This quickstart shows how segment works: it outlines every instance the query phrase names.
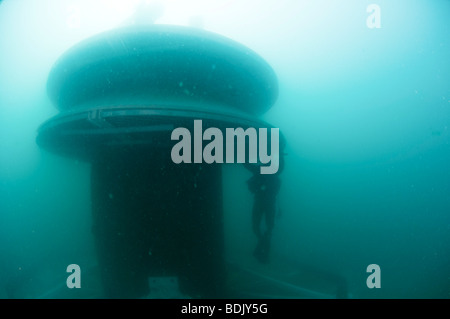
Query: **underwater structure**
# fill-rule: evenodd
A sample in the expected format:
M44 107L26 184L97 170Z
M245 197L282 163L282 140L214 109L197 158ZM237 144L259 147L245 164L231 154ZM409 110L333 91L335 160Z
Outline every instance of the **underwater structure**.
M154 25L143 27L125 27L98 34L77 44L62 55L52 68L47 82L48 95L60 112L40 126L36 142L40 147L54 153L86 161L91 163L91 193L94 235L105 296L111 298L141 298L149 293L148 278L171 276L178 278L179 290L190 297L214 298L227 296L223 227L222 164L192 163L175 164L171 158L171 149L175 142L171 140L171 133L177 126L193 130L194 120L202 119L203 128L214 127L270 128L272 126L257 118L274 104L278 95L277 78L272 68L256 53L244 46L225 37L206 31L180 26Z

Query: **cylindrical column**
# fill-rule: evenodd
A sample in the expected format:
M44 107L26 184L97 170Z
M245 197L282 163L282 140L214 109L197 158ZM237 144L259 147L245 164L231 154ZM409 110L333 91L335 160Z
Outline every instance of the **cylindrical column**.
M170 149L157 150L149 149L126 148L119 151L105 151L93 161L91 176L93 222L101 272L106 297L121 298L131 298L142 297L149 293L147 279L153 276L178 276L181 292L189 296L216 298L224 295L222 182L220 165L198 164L177 165L173 163L170 157Z

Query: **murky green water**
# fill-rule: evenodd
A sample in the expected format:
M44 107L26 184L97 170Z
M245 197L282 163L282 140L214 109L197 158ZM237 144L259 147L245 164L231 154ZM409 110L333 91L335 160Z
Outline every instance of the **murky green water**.
M194 25L226 36L247 46L262 56L275 69L279 82L279 97L276 104L261 118L281 129L287 140L286 161L279 198L282 214L276 218L272 241L271 264L261 266L252 256L256 240L251 228L252 197L245 183L251 174L240 165L226 164L223 169L225 256L240 271L231 270L230 285L239 289L243 277L248 279L246 290L259 290L261 295L286 296L287 289L280 281L332 296L339 282L345 282L350 298L448 298L450 294L450 172L448 165L450 158L450 40L450 1L302 1L192 1L189 6L182 1L161 2L139 18L164 24ZM61 157L38 148L35 141L39 125L58 112L47 96L46 83L50 68L59 56L74 44L92 35L129 23L138 1L129 1L127 5L117 1L35 1L3 0L0 4L0 298L70 297L100 297L100 274L92 231L90 180L90 164ZM74 263L85 269L81 291L69 291L65 285L67 265ZM366 267L375 263L381 268L381 288L368 289ZM371 15L366 9L372 3L378 4L380 28L369 28L367 20ZM253 277L255 273L270 279L265 288L257 287Z

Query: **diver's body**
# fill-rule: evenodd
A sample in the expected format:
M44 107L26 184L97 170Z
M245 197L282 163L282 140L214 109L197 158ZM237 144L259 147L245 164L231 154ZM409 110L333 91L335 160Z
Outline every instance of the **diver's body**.
M253 230L258 240L258 242L254 254L255 258L262 263L267 263L269 259L270 242L274 225L274 221L277 208L277 197L281 184L278 174L268 174L264 175L260 174L256 174L248 180L249 189L254 195L254 202L252 214L252 222ZM265 222L265 231L262 230L262 225L263 217Z

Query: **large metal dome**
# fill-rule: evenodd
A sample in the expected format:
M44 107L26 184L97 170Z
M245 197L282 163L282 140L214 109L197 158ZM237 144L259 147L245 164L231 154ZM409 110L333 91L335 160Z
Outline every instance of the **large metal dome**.
M271 107L277 98L278 90L276 75L270 66L257 54L243 45L222 36L198 29L177 26L155 25L148 27L130 27L106 32L81 42L65 53L54 66L48 78L48 91L51 98L60 110L66 110L95 102L99 104L137 103L194 104L221 105L239 109L254 115L260 115Z
M136 145L165 146L170 140L170 132L177 126L189 127L195 119L203 119L205 126L226 127L272 127L257 118L274 104L278 94L277 78L272 68L258 55L247 47L220 35L205 31L181 26L156 25L145 27L128 27L104 32L81 42L70 49L57 60L49 75L47 85L49 97L61 112L40 127L37 142L41 147L60 154L90 160L100 149L121 145Z

